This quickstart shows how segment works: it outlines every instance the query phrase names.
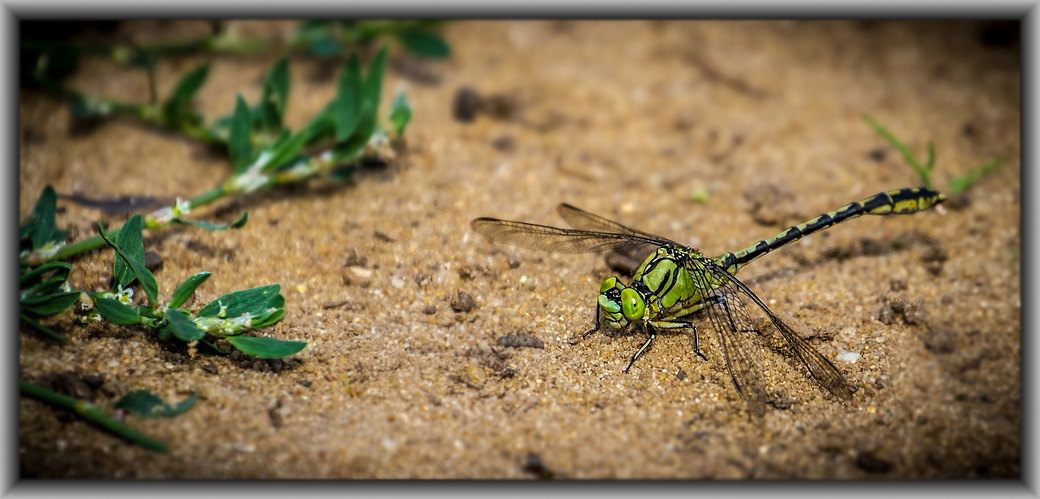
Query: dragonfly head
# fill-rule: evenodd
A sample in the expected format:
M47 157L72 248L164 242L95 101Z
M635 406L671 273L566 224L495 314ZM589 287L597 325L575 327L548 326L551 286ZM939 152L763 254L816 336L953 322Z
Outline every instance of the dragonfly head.
M643 293L633 287L625 285L616 277L609 277L602 282L598 303L599 308L609 327L615 330L623 329L632 322L643 319L646 309L646 300Z

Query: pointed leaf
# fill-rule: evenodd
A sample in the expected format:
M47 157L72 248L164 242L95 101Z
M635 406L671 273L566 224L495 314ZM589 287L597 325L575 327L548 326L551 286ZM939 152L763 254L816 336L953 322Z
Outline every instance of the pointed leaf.
M425 31L413 30L409 30L398 34L398 39L407 50L417 55L432 58L446 58L450 56L450 47L441 37L434 33Z
M137 310L133 307L128 306L114 299L99 297L94 297L95 306L99 314L107 321L119 325L133 325L141 323L141 317Z
M284 114L287 104L290 86L290 82L288 70L288 62L286 58L282 58L275 64L266 77L261 98L260 108L264 127L273 130L281 130Z
M284 304L284 297L281 296L279 283L238 291L224 295L208 304L196 313L200 317L214 317L219 315L222 307L226 307L223 317L228 318L238 317L245 313L249 313L254 316L259 316L270 308L281 308Z
M309 132L306 129L294 135L289 136L273 145L271 157L262 170L267 171L276 169L286 164L296 157L309 137Z
M166 417L175 417L190 409L198 400L198 392L193 392L189 397L177 404L168 404L148 390L136 390L127 394L114 404L114 408L122 409L136 416L145 418Z
M369 64L363 88L363 100L367 102L371 105L371 118L374 124L379 113L379 109L381 96L382 84L387 62L387 47L384 45ZM363 114L362 121L366 119Z
M116 236L116 243L128 257L136 261L144 267L144 247L142 238L143 218L139 215L134 215L125 223ZM125 288L135 280L135 274L126 262L118 256L113 261L113 276L116 283Z
M178 82L170 96L163 105L162 113L167 119L175 122L181 119L186 115L190 114L189 107L190 102L207 78L210 64L206 63L199 66L187 74Z
M179 218L175 218L170 221L173 223L190 225L204 229L208 231L221 231L229 229L235 229L243 227L248 220L248 212L243 212L238 219L230 223L224 224L219 224L198 220L192 220Z
M80 292L60 292L49 295L37 296L29 299L21 300L20 307L22 311L38 316L51 316L62 312L76 302L80 295Z
M197 288L212 275L208 272L199 272L185 279L175 290L168 305L169 308L179 308L191 298Z
M117 254L117 256L123 258L129 265L135 277L139 281L147 296L149 305L153 306L157 306L157 297L158 287L154 275L144 266L143 261L139 261L132 259L114 242L113 242L100 223L98 225L99 233L102 238ZM136 218L141 215L135 215Z
M238 336L227 337L228 342L233 346L244 353L253 357L263 359L280 359L295 354L304 349L307 345L305 341L280 340L264 337Z
M56 229L55 217L57 196L53 188L48 185L42 191L32 212L26 224L20 227L20 239L30 237L33 249L39 249L52 240Z
M356 54L351 56L341 73L339 81L333 114L335 121L335 133L336 141L340 142L350 137L356 128L361 117L361 108L363 96L360 63Z
M252 154L251 137L253 122L252 113L243 98L239 95L236 100L236 105L233 116L228 146L235 174L241 174L249 167L252 161Z
M174 336L183 341L187 342L199 340L205 336L205 332L196 325L186 313L176 309L167 309L165 316L169 323L170 330Z

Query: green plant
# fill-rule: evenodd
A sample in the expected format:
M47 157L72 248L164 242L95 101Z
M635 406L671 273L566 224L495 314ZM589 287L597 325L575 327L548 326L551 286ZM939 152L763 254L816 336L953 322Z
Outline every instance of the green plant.
M190 276L177 286L168 302L160 303L156 277L144 266L144 249L141 237L142 219L140 215L134 215L114 239L99 226L100 235L115 252L113 264L113 290L89 294L86 305L81 308L82 320L104 320L117 325L132 326L141 325L156 332L160 340L167 341L174 339L187 343L189 348L202 341L218 351L214 341L224 339L232 346L253 357L271 359L282 358L297 353L306 346L306 342L281 340L259 337L246 339L238 337L245 332L271 327L284 317L284 298L280 293L280 286L275 284L229 293L192 312L186 306L196 289L209 278L210 272L201 272ZM146 301L142 304L134 304L132 285L136 282L144 290Z
M190 136L204 136L206 141L224 146L233 166L232 174L213 188L194 197L144 215L144 228L151 229L186 223L213 230L239 226L244 219L231 224L219 225L185 219L191 211L229 196L242 196L274 186L302 182L322 174L336 181L355 171L364 156L393 156L393 145L401 138L411 117L411 110L402 94L392 104L388 118L391 123L391 131L378 125L382 80L386 69L387 51L384 46L373 58L364 74L357 55L348 59L339 78L336 96L307 124L296 132L286 128L283 120L289 93L288 62L282 59L269 71L259 103L250 106L239 95L232 115L217 119L210 128L199 125L201 116L189 106L191 99L202 85L208 72L204 67L197 68L181 79L174 92L162 105L149 105L148 116L167 116L154 123L169 125ZM105 246L100 235L70 244L36 248L22 255L22 263L33 266L56 260L65 260L84 252ZM325 144L324 150L310 154L305 148ZM129 105L119 105L109 109L127 109ZM105 100L85 99L95 105Z
M144 447L155 452L164 453L168 452L168 446L164 443L155 440L137 431L109 415L92 403L67 396L56 392L25 380L19 380L20 393L25 396L36 399L51 405L71 411L90 423L98 427L130 442Z
M290 47L307 51L309 54L320 57L337 57L346 50L369 47L379 39L386 38L393 39L409 52L422 57L433 58L448 58L451 53L449 44L435 32L435 28L442 22L427 20L406 20L368 21L346 20L342 21L305 21L300 23L290 42Z
M863 118L865 122L887 141L899 152L910 167L917 173L925 187L933 188L931 176L934 169L936 156L934 145L930 140L927 145L927 160L923 164L910 149L897 137L890 130L868 115L864 113ZM973 184L984 176L994 171L1004 164L1003 160L998 158L986 162L973 169L966 174L952 177L948 184L949 193L956 194L964 192Z

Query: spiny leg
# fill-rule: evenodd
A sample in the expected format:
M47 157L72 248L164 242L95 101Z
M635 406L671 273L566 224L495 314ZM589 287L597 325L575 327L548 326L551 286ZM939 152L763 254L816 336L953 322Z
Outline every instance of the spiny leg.
M598 305L595 308L595 316L594 325L588 330L584 332L576 339L573 339L569 342L572 346L582 341L590 335L600 329L600 309Z
M634 363L649 347L656 338L656 330L648 323L646 327L649 337L643 345L632 355L628 364L622 371L627 373Z
M660 329L688 329L692 331L692 333L694 344L694 353L706 361L708 360L699 347L699 336L696 327L692 322L682 321L652 321L652 325Z

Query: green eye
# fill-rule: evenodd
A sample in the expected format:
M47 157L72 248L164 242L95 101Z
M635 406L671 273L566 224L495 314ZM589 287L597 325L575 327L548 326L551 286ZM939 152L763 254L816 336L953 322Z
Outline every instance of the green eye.
M607 291L615 287L618 281L617 277L610 277L603 280L601 286L600 292L602 293Z
M637 320L642 318L645 310L645 303L642 297L633 288L626 288L621 293L622 312L625 317L630 320Z

